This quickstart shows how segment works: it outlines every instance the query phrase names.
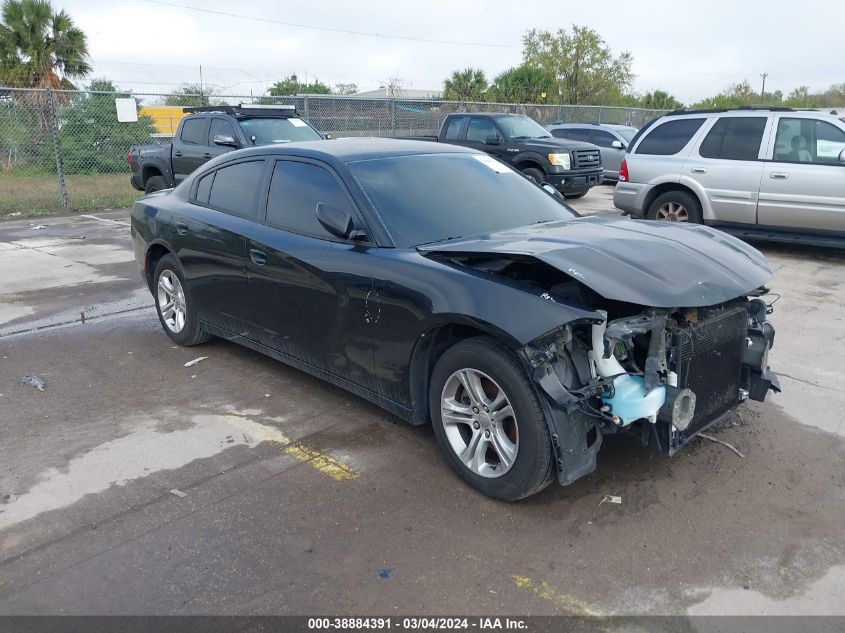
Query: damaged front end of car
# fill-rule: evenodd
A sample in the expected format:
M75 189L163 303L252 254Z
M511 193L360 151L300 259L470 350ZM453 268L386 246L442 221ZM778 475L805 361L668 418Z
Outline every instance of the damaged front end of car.
M679 227L595 218L581 218L551 226L536 227L433 247L426 252L427 256L527 293L560 307L561 322L517 350L541 397L553 444L560 483L566 485L593 471L603 436L624 432L638 436L644 444L672 455L726 412L748 398L762 401L770 390L780 391L777 377L769 370L768 355L776 334L767 318L772 306L765 301L771 271L761 254L751 247L708 227ZM523 320L548 323L548 312L535 305ZM685 275L675 275L664 263L683 259Z
M568 324L522 348L523 356L540 391L545 395L546 413L555 450L560 483L566 485L596 469L596 457L604 435L624 432L640 436L642 443L672 455L719 417L747 398L762 401L770 389L779 391L778 379L768 366L768 353L774 342L774 327L765 319L771 308L759 297L743 297L724 304L702 308L661 309L648 307L637 313L609 318L605 310L597 310L599 319Z

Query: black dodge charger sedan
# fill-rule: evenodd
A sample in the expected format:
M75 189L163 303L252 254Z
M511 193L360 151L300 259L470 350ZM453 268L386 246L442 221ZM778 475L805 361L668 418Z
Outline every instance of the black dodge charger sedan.
M415 425L431 422L446 459L466 482L490 497L511 501L539 492L555 477L565 485L594 470L604 435L630 432L669 456L721 415L748 397L760 400L779 385L767 362L775 331L765 317L770 310L764 298L771 272L760 252L712 228L632 221L615 217L581 217L556 195L486 154L456 146L384 139L348 139L261 147L228 153L207 163L173 190L153 194L136 201L130 216L134 249L167 336L182 345L197 345L215 336L238 342L351 391Z

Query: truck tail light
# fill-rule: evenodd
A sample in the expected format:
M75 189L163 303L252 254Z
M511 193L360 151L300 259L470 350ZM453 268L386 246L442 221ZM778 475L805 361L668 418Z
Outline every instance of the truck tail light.
M629 178L628 168L626 159L623 159L620 166L619 177L619 182L628 182Z
M132 154L130 150L127 155L127 159L128 163L130 166L131 168L133 160L132 159Z

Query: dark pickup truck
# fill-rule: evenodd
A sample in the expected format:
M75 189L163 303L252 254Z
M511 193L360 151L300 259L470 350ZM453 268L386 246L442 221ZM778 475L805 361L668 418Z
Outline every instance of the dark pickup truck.
M148 193L176 186L191 173L210 159L236 149L268 144L327 139L297 114L294 106L274 106L240 105L236 106L217 106L183 109L189 115L182 119L171 143L132 146L127 157L132 171L131 184L136 189Z
M591 187L601 183L603 178L603 168L599 149L592 144L553 138L548 131L528 116L499 113L457 113L448 115L443 123L438 136L425 136L409 137L419 140L427 140L464 146L485 152L510 165L538 183L549 183L568 198L578 198L586 194Z

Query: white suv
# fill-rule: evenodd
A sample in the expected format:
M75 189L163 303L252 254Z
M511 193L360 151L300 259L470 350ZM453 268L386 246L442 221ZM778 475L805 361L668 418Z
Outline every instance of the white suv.
M786 241L838 242L845 237L845 121L831 114L805 110L741 108L736 110L678 111L659 118L644 127L632 141L620 169L620 180L614 191L614 204L624 212L637 217L714 225L734 234Z

